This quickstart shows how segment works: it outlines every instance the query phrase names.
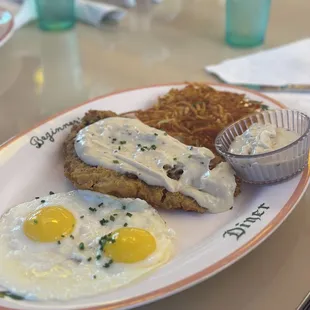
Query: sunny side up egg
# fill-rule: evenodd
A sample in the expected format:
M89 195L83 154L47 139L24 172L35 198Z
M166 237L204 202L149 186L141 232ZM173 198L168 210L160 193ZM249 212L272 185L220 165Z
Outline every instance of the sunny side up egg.
M153 208L144 201L139 199L119 199L115 197L87 191L72 191L68 193L56 194L13 207L0 218L0 285L7 288L11 292L29 299L48 300L64 300L95 295L120 287L132 281L167 262L174 253L173 244L174 232L166 226L164 221Z

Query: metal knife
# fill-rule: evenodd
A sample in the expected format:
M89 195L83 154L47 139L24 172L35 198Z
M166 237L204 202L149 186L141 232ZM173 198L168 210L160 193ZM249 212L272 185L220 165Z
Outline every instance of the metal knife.
M247 88L259 91L274 92L294 92L305 93L309 92L310 94L310 84L289 84L277 86L275 85L264 85L256 84L236 83L232 83L234 84L229 84L232 85Z

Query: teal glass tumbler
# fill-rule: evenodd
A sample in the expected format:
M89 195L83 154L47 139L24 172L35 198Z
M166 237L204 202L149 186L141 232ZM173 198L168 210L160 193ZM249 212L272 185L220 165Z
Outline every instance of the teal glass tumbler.
M75 7L75 0L35 0L36 4L38 19L39 28L43 30L50 31L56 31L69 29L73 27L76 22Z
M260 45L264 42L266 32L268 24L271 0L226 0L226 41L229 45L237 47L252 47Z

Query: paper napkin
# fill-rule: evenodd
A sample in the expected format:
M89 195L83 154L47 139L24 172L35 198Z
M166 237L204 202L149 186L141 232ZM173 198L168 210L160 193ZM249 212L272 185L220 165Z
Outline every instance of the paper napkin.
M81 21L92 25L97 27L101 25L103 21L108 19L118 21L122 19L126 15L126 10L117 6L112 5L100 2L101 3L88 0L77 0L77 18ZM15 20L15 30L20 28L29 22L34 20L37 18L36 13L35 4L34 0L0 0L0 6L6 8L14 14Z
M215 65L210 65L205 67L205 70L216 75L222 80L228 83L254 84L269 85L302 84L310 84L310 39L306 39L272 49L260 52L247 56L226 60L219 64Z

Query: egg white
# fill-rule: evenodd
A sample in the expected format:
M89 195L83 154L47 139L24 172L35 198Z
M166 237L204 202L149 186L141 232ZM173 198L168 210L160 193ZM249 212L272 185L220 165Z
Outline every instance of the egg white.
M173 254L173 246L174 232L166 226L164 221L153 208L144 201L139 199L119 199L115 197L89 191L71 191L71 192L52 195L21 204L12 208L0 218L0 285L12 292L29 299L50 300L65 300L94 295L125 285L152 270L167 262ZM102 253L98 253L98 243L100 238L124 226L124 222L129 226L144 229L153 235L156 241L156 250L145 260L133 264L113 263L108 269L102 266L110 260ZM62 206L74 214L76 222L73 232L74 239L67 237L62 239L60 244L35 242L26 237L23 230L23 223L28 215L38 209L54 205ZM111 215L116 219L102 226L99 221L103 218L109 219ZM85 248L82 252L78 246L83 241ZM96 260L98 254L102 255L102 259ZM94 208L98 211L90 211L89 208ZM125 214L128 212L132 213L131 217ZM87 261L88 257L92 257L91 262ZM103 206L97 207L102 202Z

